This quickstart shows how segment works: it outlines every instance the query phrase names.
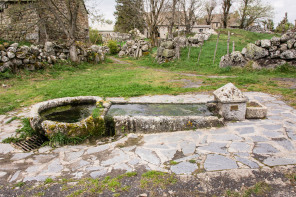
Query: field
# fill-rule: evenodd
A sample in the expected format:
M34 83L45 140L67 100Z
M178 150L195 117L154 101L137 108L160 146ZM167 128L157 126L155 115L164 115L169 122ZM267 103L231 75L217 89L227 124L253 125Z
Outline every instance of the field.
M102 64L80 64L76 65L69 63L57 64L50 68L33 72L25 71L15 75L8 73L0 74L1 85L0 92L0 114L46 100L56 98L72 96L81 96L92 95L104 97L128 97L144 95L169 94L177 94L201 92L210 92L227 83L232 82L244 91L259 91L279 95L292 106L296 107L296 69L288 65L282 66L274 70L262 70L258 71L250 68L240 69L226 68L220 69L218 65L222 56L226 54L227 30L221 30L219 45L215 64L213 64L214 51L216 44L217 36L213 34L205 44L203 48L199 64L197 66L197 60L200 48L192 48L190 59L187 59L188 48L182 49L181 59L176 61L159 65L154 60L153 53L140 59L124 58L122 60L125 64L119 63L108 58L106 62ZM231 30L231 43L235 40L236 50L241 50L247 43L255 41L259 39L269 39L275 35L253 33L242 30ZM198 88L183 88L184 83L183 79L195 83L202 83L202 86ZM230 76L225 78L215 78L209 77L210 75L221 76ZM194 75L184 75L184 73L196 74ZM157 50L153 48L153 52Z

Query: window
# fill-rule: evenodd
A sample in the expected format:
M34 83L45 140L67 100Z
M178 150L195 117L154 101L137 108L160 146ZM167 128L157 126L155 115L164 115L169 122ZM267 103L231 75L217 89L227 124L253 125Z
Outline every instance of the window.
M219 23L216 23L216 27L219 27Z

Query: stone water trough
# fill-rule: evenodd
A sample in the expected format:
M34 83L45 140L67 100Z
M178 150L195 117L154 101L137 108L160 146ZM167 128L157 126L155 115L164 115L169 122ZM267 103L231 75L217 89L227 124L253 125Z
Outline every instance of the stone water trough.
M175 103L162 101L157 102L135 102L121 101L116 98L110 101L106 101L99 97L89 96L60 98L44 102L37 104L32 108L30 122L33 129L50 138L54 137L61 134L67 137L88 137L92 136L99 137L118 135L129 133L146 133L167 132L198 129L202 128L219 127L224 125L224 120L243 120L246 118L265 118L267 112L266 108L259 103L251 102L248 105L248 98L238 89L233 84L229 83L214 92L214 100L194 103Z

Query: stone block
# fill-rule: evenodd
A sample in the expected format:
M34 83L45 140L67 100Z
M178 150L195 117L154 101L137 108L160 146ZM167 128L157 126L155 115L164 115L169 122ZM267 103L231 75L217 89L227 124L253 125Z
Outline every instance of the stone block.
M163 57L170 58L175 56L175 54L174 50L170 49L164 49L162 55Z
M261 119L266 118L267 114L267 108L260 103L256 101L251 101L247 103L246 114L246 118L249 119Z

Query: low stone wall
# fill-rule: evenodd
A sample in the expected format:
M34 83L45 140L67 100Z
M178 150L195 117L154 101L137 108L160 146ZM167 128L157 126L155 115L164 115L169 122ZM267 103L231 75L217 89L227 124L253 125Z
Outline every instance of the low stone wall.
M156 59L158 63L162 63L171 61L177 58L177 47L176 42L168 40L169 41L163 41L160 45L160 46L157 50L157 54Z
M209 30L202 33L195 34L194 36L187 38L186 36L182 36L174 38L174 42L178 44L181 48L189 46L195 47L199 47L202 43L203 42L209 39L212 34L218 34L213 30Z
M259 40L254 43L256 44L250 43L241 51L243 52L236 51L230 54L231 55L226 55L221 58L220 64L220 68L229 66L236 67L243 67L247 65L251 66L255 69L268 68L274 68L283 64L288 63L292 65L296 65L296 33L288 33L278 37L274 37L271 39Z
M56 63L58 61L65 60L69 59L69 48L65 45L59 45L52 42L46 42L45 45L33 45L29 47L27 46L21 46L17 43L11 44L8 43L0 44L0 72L4 72L8 70L15 72L21 69L26 69L30 71L43 68L48 65ZM109 50L107 47L103 47L94 45L89 48L87 48L80 43L78 43L77 51L80 61L95 62L99 62L104 61L105 55Z
M121 47L121 51L119 53L119 57L127 56L134 57L141 57L146 52L148 52L151 47L150 43L144 40L129 40Z

